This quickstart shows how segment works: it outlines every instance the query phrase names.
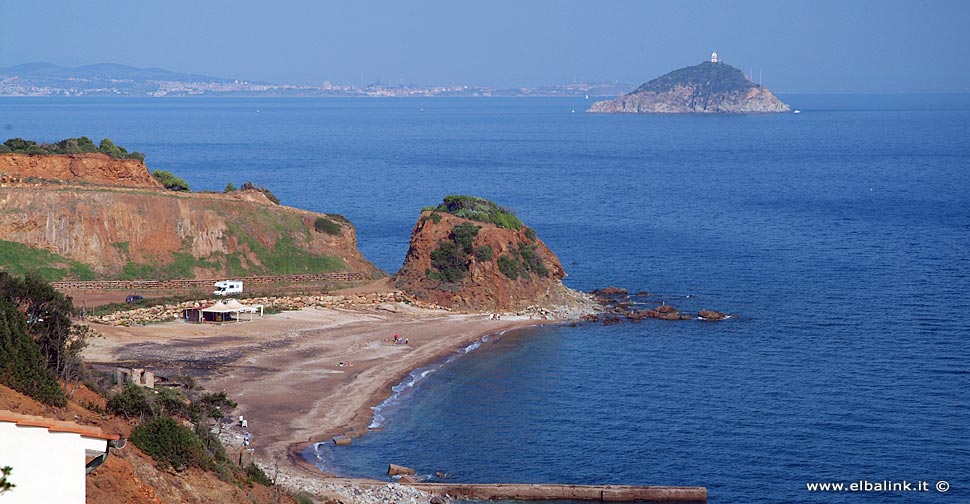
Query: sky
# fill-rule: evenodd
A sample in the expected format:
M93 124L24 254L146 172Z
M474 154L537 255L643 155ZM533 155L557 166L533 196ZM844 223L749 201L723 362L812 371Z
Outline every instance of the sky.
M47 62L65 66L114 63L249 80L299 84L368 84L380 81L385 84L527 86L581 82L618 82L637 85L667 72L707 60L715 49L723 60L751 74L777 93L835 93L970 92L970 0L713 1L589 0L389 1L347 0L168 0L164 1L110 0L0 0L0 67L32 62Z

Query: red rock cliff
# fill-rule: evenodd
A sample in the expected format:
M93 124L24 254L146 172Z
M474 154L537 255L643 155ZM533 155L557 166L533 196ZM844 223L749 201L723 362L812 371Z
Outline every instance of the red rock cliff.
M42 155L6 154L0 155L0 175L5 175L10 178L29 179L38 179L71 183L85 183L108 186L136 187L161 189L162 185L150 173L142 161L131 159L116 159L101 153L88 153L67 155Z
M5 154L0 159L0 197L0 246L12 242L54 254L53 264L33 264L45 256L19 251L31 268L48 267L67 270L71 260L87 266L100 278L211 278L215 277L358 271L375 278L385 275L358 251L354 226L340 216L320 214L274 204L259 190L238 191L227 194L175 192L163 189L139 160L117 160L98 154L59 156L33 156Z
M558 258L529 228L507 229L493 224L465 219L443 212L424 211L415 226L411 236L409 249L402 267L393 277L396 285L416 298L454 309L477 311L518 311L532 306L557 311L590 311L588 299L584 295L567 288L561 283L566 274ZM464 224L478 228L467 251L453 254L451 263L439 249L461 249L461 244L449 245L455 242L455 227ZM449 282L448 274L442 271L442 263L450 263L459 274L464 270L464 276Z

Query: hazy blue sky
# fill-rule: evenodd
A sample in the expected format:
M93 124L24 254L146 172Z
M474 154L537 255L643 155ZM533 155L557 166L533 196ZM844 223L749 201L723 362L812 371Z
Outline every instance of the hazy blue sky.
M158 1L25 1L1 0L0 67L39 60L69 66L107 62L253 80L299 83L370 83L379 79L384 83L528 85L577 81L618 81L635 85L674 69L698 63L715 50L729 63L763 77L765 85L778 92L871 92L970 91L970 1L620 1L529 0L449 1L172 0Z

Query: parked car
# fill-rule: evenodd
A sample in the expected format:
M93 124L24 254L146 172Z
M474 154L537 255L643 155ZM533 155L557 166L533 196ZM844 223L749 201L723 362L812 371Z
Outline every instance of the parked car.
M128 295L125 299L126 304L127 303L133 303L144 299L144 297L140 295Z

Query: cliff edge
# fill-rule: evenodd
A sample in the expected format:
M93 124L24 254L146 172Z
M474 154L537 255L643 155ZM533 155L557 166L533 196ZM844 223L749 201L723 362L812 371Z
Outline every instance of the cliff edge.
M772 94L770 90L749 80L742 71L723 62L706 61L700 64L676 70L645 83L631 93L612 100L595 102L587 111L596 113L773 113L790 111L790 107Z
M385 275L358 251L354 226L340 215L317 213L275 204L260 190L233 191L225 194L165 190L140 160L114 158L101 154L35 155L0 153L0 231L0 255L5 259L0 268L16 275L33 269L49 280L210 278L356 271L374 279Z
M594 311L591 297L563 286L562 281L566 274L559 259L537 236L534 230L522 224L510 211L484 199L468 196L447 196L439 206L422 210L411 236L409 249L402 267L393 277L395 284L415 298L454 309L476 311L547 311L566 319Z
M13 182L36 181L58 181L63 183L100 185L119 187L162 189L163 185L150 174L143 161L134 159L117 159L101 153L91 153L60 155L35 155L7 153L0 155L0 184Z

